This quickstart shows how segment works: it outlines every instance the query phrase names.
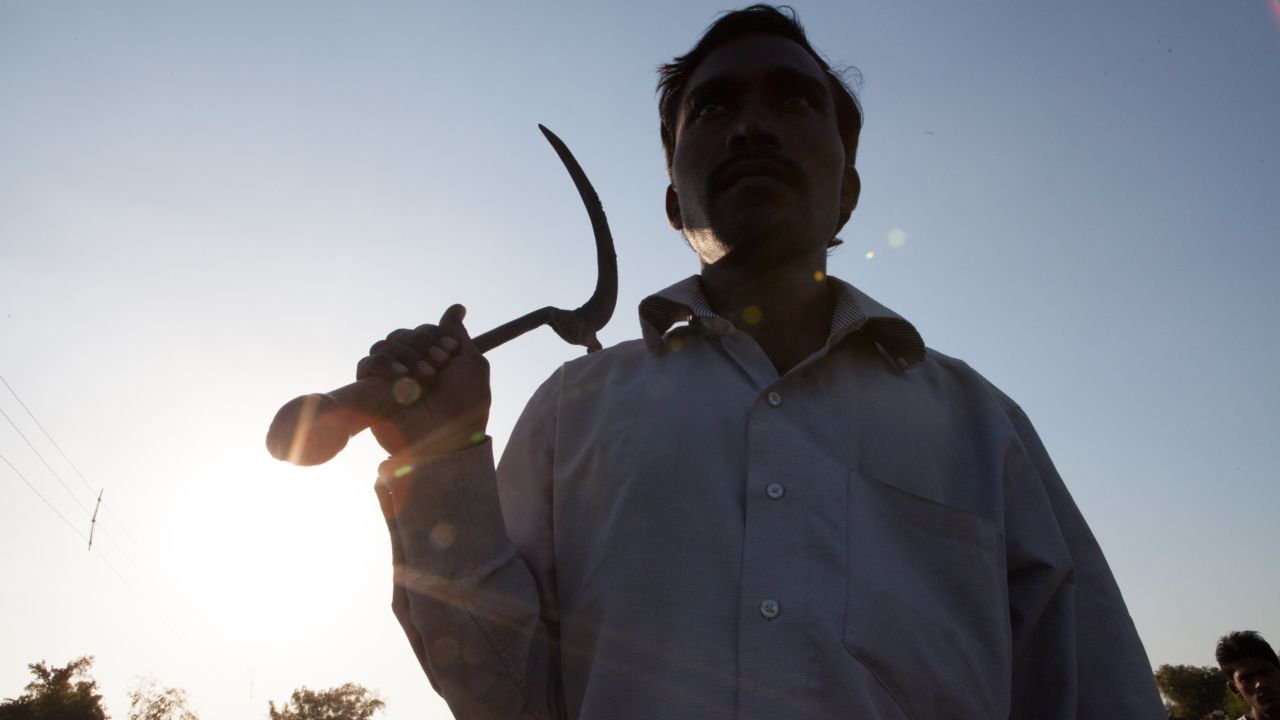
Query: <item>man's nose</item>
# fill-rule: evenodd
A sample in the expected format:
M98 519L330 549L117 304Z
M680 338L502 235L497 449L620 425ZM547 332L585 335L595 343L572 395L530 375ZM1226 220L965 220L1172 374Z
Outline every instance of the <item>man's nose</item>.
M779 137L768 109L759 103L748 103L741 107L734 120L728 142L730 149L741 152L764 148L775 149L780 145Z

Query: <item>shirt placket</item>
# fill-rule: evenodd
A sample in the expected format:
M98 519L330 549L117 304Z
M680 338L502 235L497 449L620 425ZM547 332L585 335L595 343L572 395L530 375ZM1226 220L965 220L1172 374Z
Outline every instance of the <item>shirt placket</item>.
M804 645L807 604L805 588L809 571L805 557L804 482L802 466L796 462L795 451L805 443L792 435L798 432L794 414L803 412L803 399L790 393L799 384L779 377L762 349L745 334L735 331L722 338L725 349L754 382L757 396L748 414L746 443L747 459L744 481L744 521L740 592L738 600L737 686L737 719L760 720L782 717L799 717L805 714L797 705L796 664L807 656Z

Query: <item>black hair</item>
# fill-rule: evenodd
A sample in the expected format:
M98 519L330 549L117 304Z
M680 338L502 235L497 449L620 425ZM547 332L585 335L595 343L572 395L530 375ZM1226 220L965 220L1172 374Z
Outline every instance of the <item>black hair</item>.
M843 142L847 164L851 167L855 164L858 142L863 122L862 109L856 94L840 71L836 70L812 47L793 7L755 4L742 9L725 13L711 24L690 51L658 67L659 80L657 87L659 98L660 130L669 174L672 168L675 140L675 130L681 98L697 65L716 48L739 36L752 33L767 33L781 36L796 43L810 55L824 71L834 100L837 125ZM842 227L849 217L843 213L838 223ZM846 72L856 77L857 69L850 68Z
M1260 659L1280 667L1280 660L1273 649L1257 631L1246 630L1232 632L1219 639L1215 653L1216 659L1223 672L1229 676L1233 673L1229 667L1245 659Z

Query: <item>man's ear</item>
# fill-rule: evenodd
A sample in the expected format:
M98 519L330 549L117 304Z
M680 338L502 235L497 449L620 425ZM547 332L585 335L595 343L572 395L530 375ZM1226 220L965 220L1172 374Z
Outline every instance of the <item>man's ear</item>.
M674 186L669 184L666 193L665 203L667 216L670 224L675 230L683 230L683 223L680 211L679 200Z
M861 186L860 176L854 166L850 165L845 170L841 192L841 217L847 219L856 207L860 196Z
M840 202L838 222L836 229L837 233L846 224L858 202L861 189L860 177L854 166L850 165L845 168L840 194Z

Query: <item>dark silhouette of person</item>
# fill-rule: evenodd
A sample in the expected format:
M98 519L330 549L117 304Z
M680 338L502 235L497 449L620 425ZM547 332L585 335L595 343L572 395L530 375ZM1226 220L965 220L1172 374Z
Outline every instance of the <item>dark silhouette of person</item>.
M1231 692L1245 701L1252 708L1249 714L1242 716L1240 720L1280 720L1280 663L1274 650L1257 631L1234 631L1220 638L1216 648L1216 659L1222 671L1227 677L1227 687Z
M380 468L377 489L388 523L396 567L393 607L430 681L459 718L927 720L1164 718L1148 662L1107 562L1020 406L963 363L927 347L913 325L856 288L827 274L827 252L857 204L862 184L855 163L863 113L851 89L810 44L792 13L756 4L720 17L689 52L660 68L659 113L670 178L665 213L699 258L700 272L646 298L638 307L641 337L564 364L533 394L496 468L486 429L491 398L487 363L467 335L461 306L449 307L438 324L394 331L359 362L356 376L417 377L424 396L373 426L390 457Z

